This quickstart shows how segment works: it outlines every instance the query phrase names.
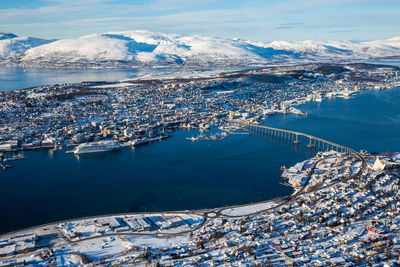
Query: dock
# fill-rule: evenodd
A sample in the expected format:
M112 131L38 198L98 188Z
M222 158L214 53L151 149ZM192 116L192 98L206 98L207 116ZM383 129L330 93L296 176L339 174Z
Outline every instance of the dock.
M0 167L3 168L4 172L5 171L9 168L12 168L12 166L8 165L4 165L4 164L0 162Z

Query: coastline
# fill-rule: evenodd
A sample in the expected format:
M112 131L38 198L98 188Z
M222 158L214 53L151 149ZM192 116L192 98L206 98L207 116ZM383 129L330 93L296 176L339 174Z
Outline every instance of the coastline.
M233 217L253 216L256 214L265 212L268 210L273 209L291 202L305 190L308 185L311 176L315 167L321 160L318 160L314 165L308 176L306 183L298 190L294 190L292 194L249 204L244 204L227 206L208 209L187 210L183 211L173 211L151 212L120 213L84 217L64 220L53 222L27 228L6 233L0 235L0 237L26 231L28 231L53 225L65 223L65 222L80 221L91 219L96 219L108 217L124 216L129 215L143 215L150 214L148 215L171 214L206 214L215 212L217 210L224 216L229 217ZM287 200L286 202L282 202L275 206L255 212L256 213L243 214L231 216L228 214L221 213L225 210L256 206L262 204L268 204L271 202L276 202L280 200ZM361 155L361 154L349 148L346 148L352 153L357 156L364 161L365 166L365 161ZM352 179L355 177L360 175L363 169L361 169L356 175L345 178L347 179ZM321 190L333 185L328 185L325 187L319 189Z
M161 217L180 216L196 216L203 217L195 227L190 226L189 229L185 228L184 230L179 232L173 231L171 232L167 230L163 231L141 232L118 232L85 237L86 234L73 236L66 239L69 242L52 245L47 249L62 249L70 245L88 241L103 240L108 237L122 237L126 236L139 237L153 237L161 240L168 238L190 234L200 231L219 218L239 218L257 216L265 213L267 217L269 212L288 205L302 195L307 195L317 191L324 190L337 184L349 180L355 179L363 173L366 166L365 160L359 153L352 151L364 161L363 165L358 172L330 184L315 187L311 190L304 190L309 186L308 183L313 175L316 166L324 160L320 159L315 162L308 176L309 178L302 188L282 202L277 202L276 205L256 212L248 212L248 210L257 205L266 205L277 200L270 200L258 203L206 210L173 212L153 213L117 214L111 216L102 216L83 218L76 220L72 220L57 222L5 234L0 236L3 239L12 239L12 236L31 235L30 232L40 233L48 231L53 232L52 228L56 229L68 224L85 225L90 221L97 222L115 220L115 218L139 217L146 216L152 218L159 216ZM224 214L223 211L231 209L240 209L244 207L247 213L232 215ZM24 257L32 255L38 252L34 250L31 252L25 253ZM0 260L6 262L14 258L2 257ZM334 154L337 155L342 158L341 153ZM334 152L325 152L329 154Z
M327 142L317 155L289 168L292 176L289 180L295 190L291 195L254 203L207 209L176 211L123 213L94 216L58 221L0 235L1 246L0 257L2 264L15 264L23 262L34 263L45 262L51 259L83 263L88 259L96 264L117 261L141 263L142 257L124 257L133 253L132 249L144 249L155 254L154 258L166 264L175 260L165 256L164 250L182 250L183 262L190 262L194 264L214 259L214 254L203 259L203 254L210 250L216 252L215 260L225 262L226 258L220 256L229 254L230 242L237 242L233 236L239 235L244 243L256 248L267 246L270 254L264 260L274 259L276 264L284 262L285 258L301 263L314 261L318 254L308 257L303 253L297 254L298 248L307 247L308 238L303 237L296 231L301 229L312 232L310 242L314 234L323 236L333 227L338 227L348 235L357 227L381 221L387 223L382 214L374 211L385 207L380 204L371 204L374 199L381 197L384 202L394 201L395 170L400 163L400 157L398 153L374 155L364 152L359 153L349 148L297 131L289 131L261 126L266 122L250 125L247 130L258 133L269 134L265 129L284 132L286 134L275 135L289 143L293 141L288 133L300 135L311 139ZM368 205L372 205L373 213L361 209L360 214L354 212L354 208L344 208L345 216L334 211L343 207L342 201L346 201L346 207L354 206L356 210L362 203L358 201L359 196L363 199L369 199ZM384 242L386 236L379 237L383 230L367 227L368 233L362 237ZM321 246L330 246L330 240L317 239ZM261 236L257 229L266 226L268 230ZM103 254L110 258L96 257L94 253ZM106 246L112 248L113 254L107 254ZM349 261L340 257L333 262ZM288 230L293 240L286 240ZM344 152L333 151L336 145L336 150L344 148ZM224 244L219 243L218 238L226 240ZM393 206L384 213L392 213ZM378 237L370 235L370 232L378 233ZM195 256L191 257L190 251L196 251ZM233 250L232 259L238 258ZM329 216L322 211L329 209ZM299 224L292 226L297 219ZM383 196L382 190L388 190ZM285 250L292 246L294 250ZM357 230L362 235L365 231ZM336 196L326 198L325 195ZM285 243L290 241L289 247ZM332 200L335 204L330 206ZM327 262L332 262L328 257Z
M325 99L325 97L323 101L327 101ZM267 120L262 121L265 122ZM308 103L307 101L306 105ZM366 92L368 91L363 91ZM79 215L78 218L80 217ZM360 95L359 93L358 95ZM266 199L268 199L267 197ZM361 92L361 94L362 94L362 93ZM285 116L285 115L284 114L284 116ZM267 116L267 118L268 118L268 117ZM278 177L278 176L277 175L277 177ZM112 214L113 214L113 213L112 212ZM94 214L94 216L95 216L95 215Z

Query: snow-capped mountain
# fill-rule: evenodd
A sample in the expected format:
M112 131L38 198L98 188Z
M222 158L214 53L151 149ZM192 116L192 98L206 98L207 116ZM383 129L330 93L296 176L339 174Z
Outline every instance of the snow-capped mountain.
M70 39L51 41L26 37L16 37L11 34L0 35L0 58L6 59L2 63L26 66L47 67L114 67L175 65L197 66L256 65L275 63L300 62L346 61L370 59L379 57L400 56L400 36L392 39L358 43L349 41L342 42L336 41L303 41L299 42L277 41L269 43L255 42L239 39L228 39L212 37L157 33L139 30L140 31L114 32L88 35L75 39Z
M0 40L9 39L15 38L18 37L18 36L12 33L10 33L0 32Z
M12 59L20 55L29 49L35 47L43 45L55 41L53 40L48 40L30 37L19 37L14 34L10 33L0 33L0 60Z
M338 58L342 60L361 59L370 59L382 57L400 56L400 37L396 37L391 39L357 43L357 42L346 41L342 42L336 41L329 41L325 42L308 40L299 42L277 41L271 42L268 46L275 49L282 49L286 51L291 51L300 54L305 58L312 58L316 60L321 59Z
M89 65L111 66L126 65L165 65L169 64L182 65L200 65L204 66L221 65L244 65L286 59L293 57L292 53L253 45L245 41L199 36L187 36L172 34L155 33L147 31L128 31L89 35L74 39L60 40L28 50L17 59L18 64L34 64L44 66L57 64L57 66L66 65L84 66Z

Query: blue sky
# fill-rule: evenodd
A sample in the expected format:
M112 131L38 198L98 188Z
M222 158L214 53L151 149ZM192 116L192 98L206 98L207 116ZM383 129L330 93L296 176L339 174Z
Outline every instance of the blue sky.
M400 0L250 0L114 0L0 0L0 31L12 32L21 36L32 36L46 38L76 38L85 34L142 29L169 33L194 34L232 38L242 38L257 41L292 40L363 40L385 39L400 35Z

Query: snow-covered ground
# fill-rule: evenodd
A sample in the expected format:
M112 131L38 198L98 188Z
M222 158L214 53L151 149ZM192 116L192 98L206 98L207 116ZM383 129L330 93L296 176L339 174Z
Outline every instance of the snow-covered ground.
M112 88L127 87L132 85L128 83L111 83L113 84L108 84L93 86L90 88Z
M250 205L246 205L244 206L231 208L222 210L221 214L223 215L232 216L245 216L259 212L272 208L278 205L276 202L270 201L272 202L266 202Z

